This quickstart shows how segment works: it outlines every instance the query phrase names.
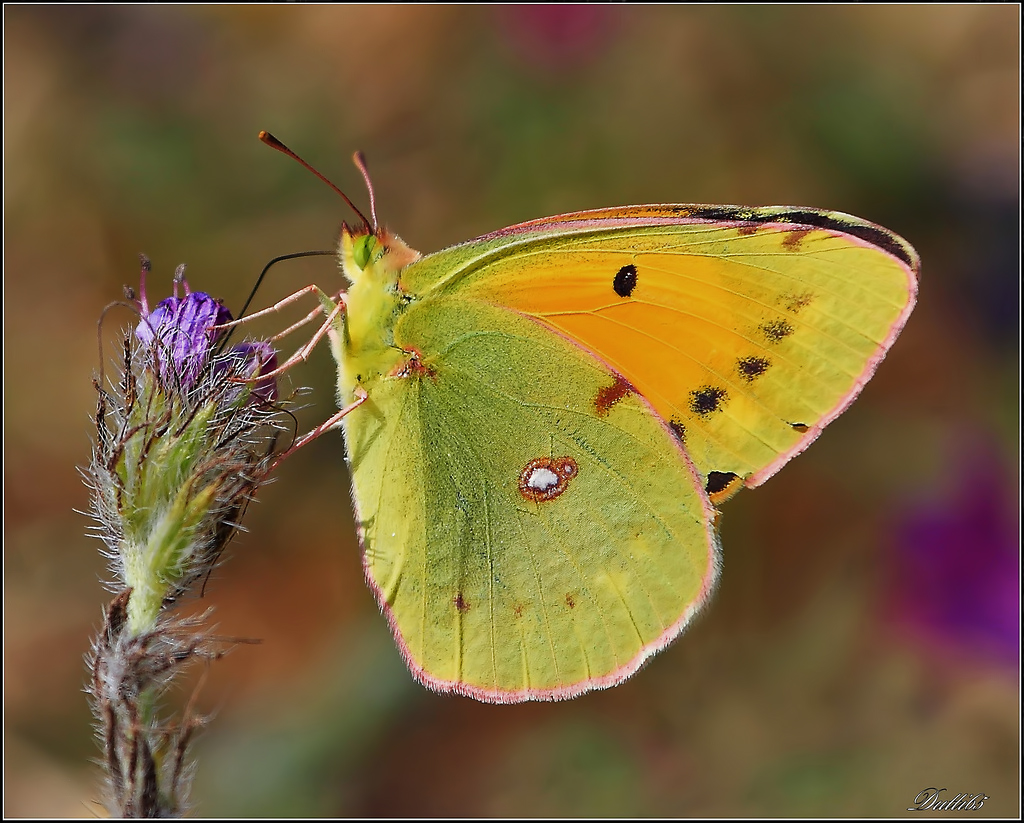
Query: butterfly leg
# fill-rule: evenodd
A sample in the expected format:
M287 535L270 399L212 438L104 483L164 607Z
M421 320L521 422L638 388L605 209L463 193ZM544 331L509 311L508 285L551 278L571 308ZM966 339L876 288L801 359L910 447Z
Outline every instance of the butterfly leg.
M307 360L312 351L322 338L331 331L337 319L345 308L344 295L338 295L338 301L321 326L305 345L298 350L279 367L271 371L264 373L260 372L247 378L230 378L236 382L250 382L255 379L264 380L268 378L276 378L299 363ZM291 328L270 339L275 340L294 329ZM295 327L309 321L305 320Z
M309 293L319 297L324 294L318 286L312 284L298 290L270 307L238 319L211 327L217 331L231 328L258 318L270 315L301 299ZM274 337L275 340L311 321L320 311L319 309L312 312L305 318ZM343 300L345 292L340 292L332 297L333 301Z
M270 468L270 472L275 468L286 458L321 435L337 426L345 416L366 401L368 395L365 390L357 386L354 392L356 399L351 403L333 415L327 420L298 439L286 450L276 457Z
M302 319L291 326L276 334L269 338L269 342L275 342L285 337L294 331L299 329L318 317L323 317L323 311L320 307L313 310ZM343 294L334 295L334 301L339 301L343 300Z

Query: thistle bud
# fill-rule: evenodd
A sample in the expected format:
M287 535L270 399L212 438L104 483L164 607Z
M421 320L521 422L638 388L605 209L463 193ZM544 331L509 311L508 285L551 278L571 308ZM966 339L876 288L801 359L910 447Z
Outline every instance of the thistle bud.
M260 377L259 375L275 371L278 367L277 353L267 341L246 341L231 348L224 357L214 360L214 370L225 374L231 366L235 367L239 375L247 380L253 400L266 403L273 402L279 398L275 377Z
M150 347L155 357L157 371L165 382L176 378L185 389L194 385L209 356L218 334L213 327L232 321L231 313L218 301L203 292L191 292L181 299L173 295L161 301L152 312L141 319L134 333L141 343Z
M239 519L272 466L280 409L274 379L258 377L276 368L276 354L268 342L250 341L218 353L221 330L214 327L231 320L230 311L206 293L190 291L179 266L172 294L149 311L145 280L150 265L143 257L138 326L124 338L123 371L114 385L98 385L97 441L87 474L93 493L93 511L114 578L111 587L118 593L105 613L105 626L93 646L91 692L106 746L112 813L131 816L180 814L184 800L182 758L193 724L189 721L177 727L157 722L152 703L167 681L187 663L222 653L197 620L184 621L171 615L172 606L199 581L205 580L238 527Z

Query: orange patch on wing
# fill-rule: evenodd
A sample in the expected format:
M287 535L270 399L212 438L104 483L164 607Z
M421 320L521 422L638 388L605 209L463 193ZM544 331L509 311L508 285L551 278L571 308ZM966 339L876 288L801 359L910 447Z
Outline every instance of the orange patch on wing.
M607 415L612 406L630 394L635 393L636 389L624 377L616 376L615 382L610 386L601 388L596 395L594 403L598 416L603 417Z
M436 373L434 369L424 364L418 351L412 349L405 352L408 356L406 360L398 365L390 372L389 376L402 378L415 377L435 377Z
M787 233L782 242L783 248L794 251L798 250L803 240L813 230L805 228L800 228L785 232Z

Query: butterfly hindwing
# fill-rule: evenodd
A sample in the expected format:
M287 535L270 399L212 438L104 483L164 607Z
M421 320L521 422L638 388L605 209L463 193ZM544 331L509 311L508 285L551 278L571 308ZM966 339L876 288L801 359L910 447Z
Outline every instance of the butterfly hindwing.
M388 377L373 385L368 401L345 420L367 574L413 671L428 685L493 701L565 697L623 679L682 630L713 587L718 563L713 513L692 465L673 432L642 397L608 365L524 315L477 300L441 295L413 303L394 325L394 345L409 355Z

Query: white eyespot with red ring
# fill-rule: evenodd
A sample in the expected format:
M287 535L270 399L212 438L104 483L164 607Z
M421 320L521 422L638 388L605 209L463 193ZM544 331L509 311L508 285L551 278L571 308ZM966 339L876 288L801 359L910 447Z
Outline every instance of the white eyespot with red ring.
M524 498L533 502L546 502L559 496L568 488L569 482L578 474L578 465L571 456L557 458L545 457L537 458L529 462L520 473L519 484L519 491Z

